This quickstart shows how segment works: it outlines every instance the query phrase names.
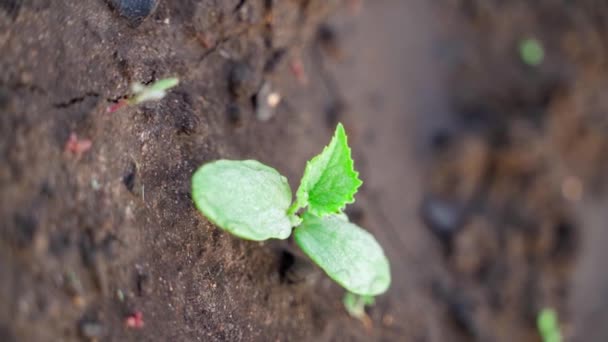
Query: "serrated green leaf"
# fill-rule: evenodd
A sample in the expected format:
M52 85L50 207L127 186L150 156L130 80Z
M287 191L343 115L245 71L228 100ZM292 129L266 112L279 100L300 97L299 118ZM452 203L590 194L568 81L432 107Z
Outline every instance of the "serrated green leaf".
M354 163L351 157L351 151L348 145L346 133L341 123L337 127L334 135L329 145L325 147L322 153L307 162L304 174L296 194L297 200L289 211L293 213L307 206L310 213L320 216L340 212L348 204L354 202L354 196L362 182L358 177L358 173L354 169Z
M208 219L221 228L241 238L251 240L260 241L272 238L285 239L291 234L292 226L291 219L287 212L292 198L291 191L286 178L282 176L274 169L253 160L238 161L224 160L220 160L203 165L195 172L192 178L192 197L196 206Z
M375 296L385 292L389 287L391 280L389 263L381 247L372 235L356 225L345 220L341 217L334 215L325 216L321 218L305 212L302 224L294 230L294 239L303 251L335 281L349 291L358 295Z

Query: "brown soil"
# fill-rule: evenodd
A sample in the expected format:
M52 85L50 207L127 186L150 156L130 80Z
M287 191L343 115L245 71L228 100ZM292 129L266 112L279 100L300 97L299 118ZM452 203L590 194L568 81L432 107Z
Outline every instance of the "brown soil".
M0 341L98 340L103 341L541 341L535 327L536 315L545 306L558 310L563 334L571 341L606 341L608 279L601 272L608 237L603 228L608 147L605 90L607 75L608 6L599 2L444 0L431 5L426 1L289 0L161 1L153 14L142 22L129 22L104 1L0 0L0 287ZM277 168L296 186L306 161L323 147L338 121L345 124L364 186L348 211L352 219L376 235L392 263L393 285L368 312L371 325L349 317L340 303L343 292L288 242L251 243L219 231L195 210L190 198L190 175L204 162L220 158L256 159ZM149 82L175 74L182 83L161 101L108 113L106 109L128 94L131 81ZM544 43L545 59L538 67L527 66L519 57L518 43L531 36ZM254 99L264 83L281 94L282 101L268 121L257 119L262 104ZM66 143L72 134L92 141L92 149L81 153L66 151ZM143 328L126 327L125 320L136 312L143 314ZM301 62L303 73L293 72Z

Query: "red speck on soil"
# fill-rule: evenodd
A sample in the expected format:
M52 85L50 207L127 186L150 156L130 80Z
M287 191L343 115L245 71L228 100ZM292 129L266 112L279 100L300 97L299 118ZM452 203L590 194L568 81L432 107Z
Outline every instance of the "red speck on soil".
M290 68L292 72L293 73L300 84L304 85L308 84L308 78L306 74L302 60L299 58L294 58L290 63Z
M137 311L132 314L126 317L125 320L125 326L129 328L138 329L139 329L143 328L144 324L143 317L143 313L139 311Z
M65 146L65 151L75 154L79 156L88 151L92 146L92 141L89 139L79 139L76 133L72 132Z
M114 104L113 104L107 108L107 112L109 113L113 113L124 107L128 105L128 102L125 100L121 100Z

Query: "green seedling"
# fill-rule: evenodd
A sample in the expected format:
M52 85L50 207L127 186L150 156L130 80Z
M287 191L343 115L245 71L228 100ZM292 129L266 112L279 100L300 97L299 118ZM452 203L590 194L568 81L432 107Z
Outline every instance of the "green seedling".
M347 136L343 126L339 123L330 144L318 155L308 162L295 199L292 204L292 193L286 178L274 169L253 160L236 161L230 160L220 160L204 164L192 176L192 197L197 208L212 222L227 232L244 239L256 241L271 239L286 239L293 233L296 244L337 283L353 294L364 296L375 296L383 293L388 289L391 280L389 263L381 247L372 235L349 220L343 212L346 205L354 202L354 196L362 182L358 177L347 141Z
M132 95L125 99L122 99L108 108L108 112L112 113L126 106L136 105L144 102L160 100L166 96L167 90L176 86L180 83L178 78L169 78L165 79L159 80L149 85L145 85L138 83L133 83L131 86Z
M558 316L555 310L550 308L545 308L538 314L537 321L537 326L540 334L544 342L561 342L562 338L559 326Z

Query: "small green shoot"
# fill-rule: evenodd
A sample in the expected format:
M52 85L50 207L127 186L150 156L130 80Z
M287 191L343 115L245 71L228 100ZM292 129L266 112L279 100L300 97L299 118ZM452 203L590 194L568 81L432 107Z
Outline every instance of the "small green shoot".
M322 152L307 163L303 178L296 194L296 200L292 204L292 193L287 180L274 169L253 160L238 161L220 160L204 164L192 176L192 197L196 207L213 223L232 234L246 240L261 241L273 238L286 240L293 232L295 241L305 253L335 281L354 295L372 297L383 293L388 289L391 280L389 263L381 247L371 234L348 220L342 211L347 204L354 202L354 195L362 183L355 170L344 127L339 123L331 142Z
M542 44L537 40L532 38L528 38L521 41L519 47L521 59L528 65L533 66L538 66L543 62L544 58L544 50Z
M131 86L132 95L130 97L121 100L108 108L108 112L112 113L126 106L137 105L149 101L156 101L165 97L167 90L176 86L180 83L178 78L168 78L166 79L162 79L155 82L150 85L145 85L138 83L133 83Z
M557 313L554 309L549 308L545 308L538 314L537 321L537 326L540 334L544 342L562 342L562 336L560 331L558 318Z

